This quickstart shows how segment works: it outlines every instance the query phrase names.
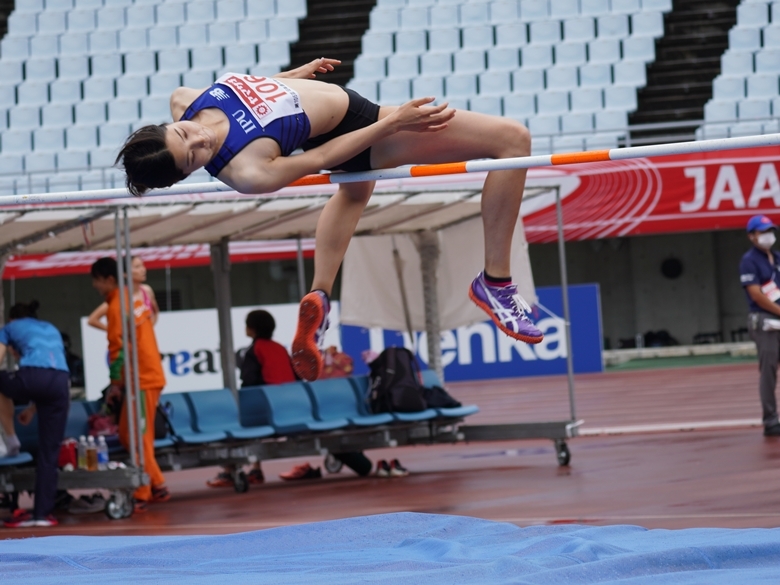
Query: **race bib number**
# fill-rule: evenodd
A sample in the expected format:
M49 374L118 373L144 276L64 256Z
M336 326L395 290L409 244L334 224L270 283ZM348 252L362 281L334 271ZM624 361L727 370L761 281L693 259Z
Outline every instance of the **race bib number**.
M780 289L774 281L775 280L771 280L761 286L761 290L771 301L776 302L780 297Z
M276 79L242 74L228 73L217 79L216 83L222 84L231 88L257 122L264 127L274 120L284 117L302 113L299 97L297 93Z

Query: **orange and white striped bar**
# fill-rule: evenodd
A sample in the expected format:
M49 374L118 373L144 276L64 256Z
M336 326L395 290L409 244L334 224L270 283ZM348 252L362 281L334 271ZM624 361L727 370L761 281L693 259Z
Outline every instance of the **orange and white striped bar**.
M324 185L405 178L440 176L503 170L526 169L609 161L713 152L733 149L780 146L780 133L765 135L707 140L569 153L498 159L493 159L429 165L416 165L354 173L326 173L306 176L294 182L290 186ZM0 196L0 206L51 203L102 201L114 199L127 199L130 195L125 188L52 193ZM143 197L229 192L235 193L234 189L220 182L178 184L168 188L151 191ZM121 203L133 205L131 201Z

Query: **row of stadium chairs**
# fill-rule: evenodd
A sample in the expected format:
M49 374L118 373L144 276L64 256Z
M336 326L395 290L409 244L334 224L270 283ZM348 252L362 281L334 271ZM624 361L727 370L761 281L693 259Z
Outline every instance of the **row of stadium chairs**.
M757 99L710 101L705 106L705 119L712 122L727 121L733 121L737 119L766 119L772 117L780 117L780 97L776 97L772 99Z
M556 61L570 54L576 59L582 58L596 62L614 62L623 56L637 54L654 59L654 38L647 36L629 36L618 38L609 38L570 40L554 43L541 43L529 46L525 38L514 32L515 25L497 26L495 40L489 37L483 42L478 43L464 34L475 29L448 29L440 31L401 31L394 33L367 33L362 40L362 52L357 59L384 57L395 55L423 55L427 52L435 54L477 51L486 51L489 55L518 54L519 50L543 51L551 53ZM512 66L518 67L516 56Z
M246 388L239 391L240 413L232 393L226 389L186 393L167 393L162 395L161 402L168 412L173 434L155 442L155 447L161 449L172 447L177 444L198 445L226 441L256 440L274 436L284 436L405 423L421 422L437 419L460 419L479 411L476 406L428 409L420 412L370 414L363 398L369 383L366 377L323 380L311 383L297 382L283 385ZM96 411L97 403L72 402L66 427L66 437L78 437L88 433L88 416ZM37 451L37 418L30 426L16 428L25 452L33 453ZM439 383L435 373L429 371L424 379L428 385Z
M15 195L35 193L60 192L101 189L120 188L125 186L125 175L121 170L105 166L113 162L117 149L86 152L68 152L56 154L58 163L65 157L70 158L77 154L83 156L79 170L64 170L43 172L35 171L20 176L18 168L13 175L5 175L2 171L12 163L7 157L0 157L0 195ZM208 182L214 179L201 169L184 179L183 183L197 183ZM91 170L86 170L90 157L95 158L96 163ZM37 156L36 152L29 156Z
M33 58L25 61L7 60L0 61L0 71L6 84L17 84L23 81L50 82L56 79L82 81L88 78L116 78L123 75L152 75L158 72L178 74L186 72L191 69L216 71L226 67L245 69L259 63L289 63L289 42L270 42L262 44L241 44L223 47L172 48L167 50L101 54L90 56L63 56L59 58Z
M515 72L499 79L494 75L454 75L446 77L420 77L413 79L389 79L381 81L350 82L350 87L368 98L385 105L401 104L413 98L432 96L437 97L439 102L446 100L452 104L463 104L463 100L484 97L511 99L533 99L534 94L548 103L541 106L539 113L547 113L546 108L559 113L570 109L592 111L603 107L607 109L636 108L636 87L639 83L639 76L644 74L644 69L638 69L636 83L623 85L612 85L609 71L603 76L594 77L595 83L577 85L575 80L572 84L548 85L546 90L543 84L544 77L533 75L528 71ZM483 95L478 92L479 86L486 90ZM510 79L515 80L510 87Z
M519 37L520 43L524 40L531 43L553 43L565 40L575 41L588 40L595 38L623 38L632 34L638 36L659 36L663 34L663 17L661 12L649 12L630 15L620 14L610 14L594 18L590 17L571 18L564 20L546 20L528 23L503 19L496 25L488 23L478 24L471 22L454 22L438 28L424 16L425 9L410 11L376 10L371 13L371 32L419 31L430 31L431 35L437 34L441 31L462 29L464 42L484 43L486 38L492 38L494 29L511 30L513 35ZM405 23L405 17L408 13L409 22Z
M306 0L222 0L215 2L211 0L195 0L188 2L153 2L130 4L124 7L121 2L110 2L98 8L50 9L48 2L45 9L31 10L34 0L25 0L16 4L24 6L23 10L15 10L8 18L8 35L13 36L31 36L39 34L60 34L67 31L80 32L90 32L94 30L112 30L150 28L160 25L190 25L226 22L233 23L253 18L286 17L298 18L306 15Z
M286 65L283 61L265 61L249 67L223 67L220 71L197 69L185 70L183 74L176 72L161 72L150 75L124 75L116 78L110 77L91 77L83 81L60 79L52 82L32 81L25 81L16 85L10 83L0 86L0 108L10 108L18 104L19 108L62 104L73 105L82 101L87 102L106 101L118 98L168 97L173 90L181 86L197 88L207 87L224 71L240 72L261 75L272 75ZM4 64L0 61L0 71Z
M672 9L672 0L498 0L494 1L478 0L378 0L377 5L379 9L398 9L421 16L420 11L428 8L427 18L431 27L444 27L459 23L483 22L498 23L517 20L528 22L570 18L574 15L597 16L609 14L632 14L644 11L657 11L666 12ZM410 26L414 26L412 16L403 18Z
M251 46L260 43L272 46L286 44L298 39L298 24L296 19L272 20L249 20L229 28L215 29L205 26L163 27L152 29L113 31L103 33L56 35L29 37L4 37L0 43L0 50L3 60L22 61L30 58L34 59L61 56L68 58L94 56L100 59L105 59L118 53L152 53L157 50L169 50L178 48L220 51L221 47L231 48L235 45Z
M356 64L356 71L360 71L359 78L361 82L377 81L383 83L395 80L410 81L414 84L426 86L446 77L451 83L460 84L460 79L473 81L462 82L474 85L475 92L479 86L479 93L498 94L510 92L513 85L516 91L534 92L544 89L570 89L578 87L605 87L613 84L638 86L646 84L645 59L628 59L611 64L607 63L576 64L560 63L554 65L548 60L540 59L534 62L527 53L526 58L530 60L529 66L485 69L485 53L461 52L451 56L447 54L427 54L421 59L407 55L395 55L387 59L363 60ZM455 74L450 74L453 60L455 64ZM386 66L387 75L381 75ZM540 55L549 57L549 53Z

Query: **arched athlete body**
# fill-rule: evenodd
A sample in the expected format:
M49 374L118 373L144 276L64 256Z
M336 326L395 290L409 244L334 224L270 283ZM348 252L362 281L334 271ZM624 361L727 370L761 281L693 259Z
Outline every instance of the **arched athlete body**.
M178 88L171 96L172 124L143 127L128 138L116 162L123 161L129 190L138 196L150 188L166 187L202 167L241 193L275 192L302 176L325 170L362 171L411 164L433 164L475 159L526 156L530 154L530 136L526 128L513 120L467 111L456 112L445 105L429 106L434 98L415 99L402 106L377 106L351 90L312 79L317 74L332 70L337 60L319 59L300 68L267 78L228 73L207 89ZM485 245L485 269L473 282L468 295L508 336L530 343L539 343L544 335L527 319L528 306L517 293L510 276L511 243L523 193L526 170L490 171L484 184L482 202ZM351 238L374 187L374 182L340 184L336 193L324 207L317 224L313 290L302 299L292 358L297 375L306 380L316 379L322 366L319 345L326 328L331 289ZM288 156L298 147L304 148L304 154Z

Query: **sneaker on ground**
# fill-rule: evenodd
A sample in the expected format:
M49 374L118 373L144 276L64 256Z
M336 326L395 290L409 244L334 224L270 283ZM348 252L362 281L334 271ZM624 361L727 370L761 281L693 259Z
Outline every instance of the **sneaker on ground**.
M409 471L401 465L398 459L393 459L390 464L390 476L395 477L404 477L409 475Z
M39 519L34 520L35 524L33 525L36 527L52 527L58 525L58 520L54 516L50 515L45 518Z
M375 473L377 477L381 477L385 478L390 477L391 473L391 468L387 461L381 460L377 462L377 468Z
M312 468L308 462L294 467L291 471L280 474L280 478L284 480L297 480L321 478L322 474L320 468Z
M474 303L489 315L497 327L506 334L515 339L532 344L540 343L544 337L542 333L530 320L526 314L532 312L530 307L517 292L517 287L513 284L501 287L488 284L482 271L472 283L469 292L469 296Z
M769 437L780 436L780 423L775 423L775 424L768 426L764 428L764 436Z
M3 522L4 526L8 528L25 528L34 527L36 521L33 517L32 513L26 510L20 508L15 510L11 517L10 517Z
M300 305L298 323L292 346L292 359L293 369L300 379L307 381L317 380L322 370L323 362L321 347L328 324L329 302L325 294L320 291L312 291L303 297Z
M259 485L264 483L264 475L261 469L257 468L253 468L247 475L247 478L250 485Z
M207 486L214 488L227 487L234 487L234 482L233 478L231 474L223 471L219 473L215 477L211 479L206 482Z
M169 490L164 484L160 486L152 486L151 488L152 496L150 501L156 503L166 502L170 500L171 496Z
M134 502L134 513L138 513L140 514L144 513L148 511L148 502L146 501L136 499Z

